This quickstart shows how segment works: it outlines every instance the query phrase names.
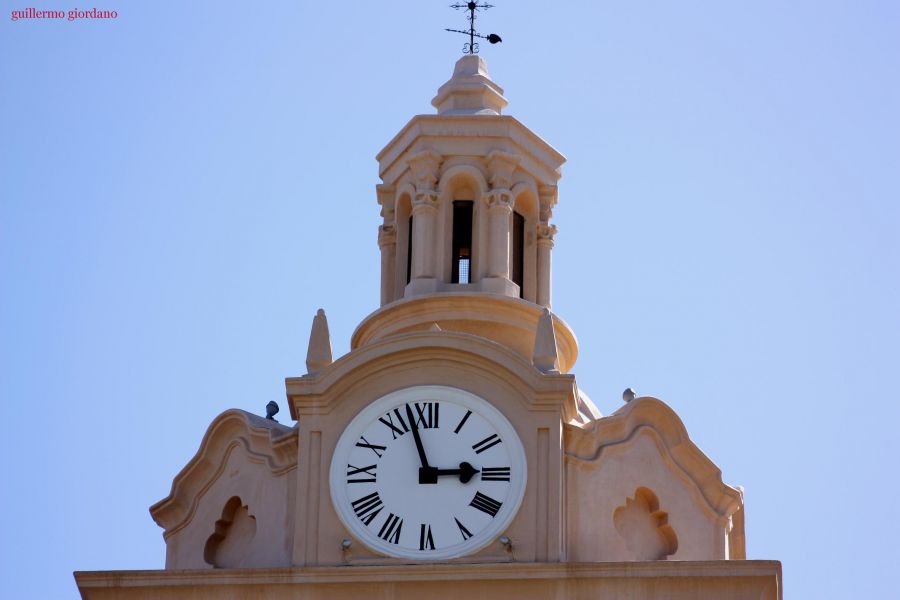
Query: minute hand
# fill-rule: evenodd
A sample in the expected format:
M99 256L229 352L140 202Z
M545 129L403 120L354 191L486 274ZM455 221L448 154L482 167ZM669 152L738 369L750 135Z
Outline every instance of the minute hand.
M417 425L409 404L406 404L406 413L409 420L418 454L421 462L422 468L429 469L429 466Z

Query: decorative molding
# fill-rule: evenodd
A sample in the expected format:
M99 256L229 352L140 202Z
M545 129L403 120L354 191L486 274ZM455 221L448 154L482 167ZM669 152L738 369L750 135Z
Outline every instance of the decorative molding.
M432 190L426 191L417 191L412 203L412 211L414 215L437 210L438 204L438 193Z
M311 375L316 373L330 365L333 361L332 347L327 319L324 310L319 308L315 316L311 328L306 361L307 373Z
M449 198L449 188L457 179L466 178L473 180L477 186L476 194L480 194L486 192L489 188L488 183L482 169L471 164L461 164L450 161L445 161L438 185L438 191L442 197Z
M483 200L490 211L497 210L511 212L515 204L515 197L509 188L496 188L483 195Z
M728 532L728 558L731 560L746 560L746 554L745 515L744 494L744 489L740 486L735 486L741 496L741 503L739 508L731 517L731 526Z
M394 197L395 210L396 212L396 206L402 196L407 195L410 199L410 203L415 196L416 192L415 187L411 181L406 180L397 187Z
M553 324L553 316L549 309L544 308L538 321L533 354L532 362L537 369L544 373L559 373L559 356Z
M340 358L317 378L286 378L286 387L292 415L299 420L303 414L328 412L346 389L373 374L389 369L415 368L428 364L438 363L444 366L452 364L505 381L519 391L518 396L528 410L559 411L564 421L572 420L577 410L574 376L566 374L543 374L532 366L527 360L504 345L473 334L454 332L444 329L440 333L424 330L395 335L369 343Z
M432 191L434 190L440 174L440 166L443 159L441 155L431 150L424 150L414 154L406 159L407 164L413 177L417 191Z
M479 148L473 155L480 156L489 149L498 149L521 157L519 169L530 174L535 180L545 185L553 185L560 179L560 168L566 158L513 117L481 115L465 116L416 115L375 158L379 163L379 175L386 184L395 185L408 170L408 153L429 149L450 156L459 151L460 143ZM473 152L466 152L471 157Z
M613 515L615 529L624 540L629 551L633 552L633 558L638 561L655 560L664 560L675 553L679 547L676 532L668 522L668 513L660 509L659 500L653 491L645 487L637 487L632 497L627 497L624 504L616 508Z
M546 244L552 247L554 243L554 236L558 233L558 229L556 225L541 223L539 223L536 228L537 238L537 244Z
M524 194L528 194L532 196L537 200L539 196L538 197L537 187L532 178L529 177L523 181L519 181L514 185L511 188L512 193L517 199ZM539 207L536 206L534 210L539 211ZM537 213L533 217L538 218Z
M359 324L351 337L351 351L383 338L410 331L427 329L433 322L439 322L445 331L462 331L477 334L491 331L495 333L506 332L502 339L504 344L522 357L530 366L533 350L533 337L543 307L521 299L483 294L478 292L435 293L426 297L402 299L374 311ZM560 316L555 316L553 322L560 362L559 369L565 374L575 365L578 353L578 341L572 330Z
M221 517L214 525L214 530L208 539L204 547L204 559L207 564L217 568L242 566L241 561L246 550L256 533L256 517L249 512L249 505L242 502L241 497L233 496L224 506ZM245 551L236 559L232 556L222 560L221 551L226 540L229 546L238 545ZM235 531L235 521L251 526L252 531Z
M558 188L555 186L545 186L538 186L538 195L540 207L539 212L540 221L547 223L552 216L552 209L558 202Z
M490 79L486 63L482 57L472 54L462 56L456 64L451 79L441 86L431 104L438 109L439 115L499 115L508 102L503 96L503 89Z
M417 597L448 597L448 586L460 587L471 583L474 596L486 589L512 589L524 585L540 591L547 590L546 597L566 597L565 590L578 590L581 597L604 598L635 597L635 590L646 586L659 591L657 596L671 600L685 600L699 598L757 598L761 600L781 599L782 570L780 561L757 560L737 561L709 561L671 561L576 563L401 564L373 566L337 566L294 568L258 568L250 570L211 570L75 571L74 576L83 598L121 598L176 597L179 587L192 586L198 595L223 595L226 588L231 598L259 599L259 587L268 586L271 598L304 598L308 600L359 596L362 588L375 597L397 597L398 587L406 590L416 585Z
M380 216L382 216L387 223L394 221L394 202L395 190L393 186L382 184L376 184L376 190L377 202L381 207Z
M674 411L660 400L650 397L642 397L628 403L611 415L594 421L587 427L565 424L565 454L567 459L588 462L601 461L605 450L629 441L645 429L651 429L674 466L689 480L693 482L700 498L721 523L727 525L729 518L740 508L742 500L740 492L722 481L721 471L690 439L683 423Z
M293 428L238 409L231 409L222 413L213 420L206 432L196 454L174 478L170 493L167 497L150 507L151 516L158 525L164 529L164 537L168 537L189 522L196 510L200 499L222 472L232 449L242 448L251 460L265 465L273 475L280 476L297 467L297 434Z
M396 244L396 229L394 225L380 225L378 231L378 244L380 248L384 248L386 246Z
M492 187L497 188L510 188L513 183L513 174L519 164L521 159L519 156L506 152L495 150L488 153L486 157L489 173L489 179Z

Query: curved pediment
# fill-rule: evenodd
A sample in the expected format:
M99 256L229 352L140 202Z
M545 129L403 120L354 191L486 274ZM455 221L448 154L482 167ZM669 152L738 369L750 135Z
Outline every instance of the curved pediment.
M719 468L692 442L682 421L668 405L653 397L641 397L627 404L611 415L594 421L588 425L582 426L567 425L565 432L565 451L568 459L593 463L602 461L605 453L615 448L628 443L644 432L651 433L664 457L670 465L681 477L693 485L706 508L720 521L725 522L741 507L742 499L740 491L724 483Z
M222 473L230 455L235 449L242 449L250 462L262 465L273 475L277 476L297 467L297 434L293 428L238 409L231 409L222 413L213 420L206 432L196 454L174 478L170 493L167 497L150 507L151 516L158 525L164 529L164 536L168 537L189 521L196 510L202 496Z
M316 412L332 410L331 404L344 396L347 387L360 385L369 377L382 374L392 369L415 374L427 373L429 369L451 367L459 372L480 373L495 380L500 379L519 391L518 397L529 404L529 409L544 406L561 406L565 420L576 419L578 415L577 392L572 374L543 374L521 355L503 344L478 335L438 329L434 330L400 333L368 343L351 351L314 376L287 378L286 383L292 418L300 418L298 411L311 410ZM402 387L412 386L416 382L409 379ZM437 381L429 379L418 383L433 384ZM451 380L444 384L453 385Z
M505 417L521 440L529 468L522 506L504 534L516 540L516 560L546 561L557 555L552 542L562 536L561 524L553 518L549 499L554 496L543 492L561 484L561 422L577 418L579 407L574 375L542 372L517 351L486 336L443 329L440 323L425 330L395 333L357 347L314 375L285 380L293 418L298 419L299 437L296 523L299 533L294 539L293 564L386 564L398 559L382 556L361 543L357 544L335 509L329 492L330 470L342 434L357 415L379 399L397 391L422 386L444 386L460 389L484 400ZM462 560L509 561L510 554L501 543L493 543ZM344 537L354 543L349 553L333 542Z

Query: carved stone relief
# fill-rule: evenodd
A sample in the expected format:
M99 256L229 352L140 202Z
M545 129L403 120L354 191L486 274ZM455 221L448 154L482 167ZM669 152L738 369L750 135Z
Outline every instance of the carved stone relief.
M240 498L235 496L228 501L223 509L221 518L216 521L214 531L207 541L204 551L204 560L215 568L238 568L244 566L247 550L256 532L256 518L250 514L247 505L243 505Z
M649 488L637 487L633 498L626 498L625 504L615 509L613 517L616 530L625 541L627 547L633 554L635 560L664 560L677 551L678 543L675 531L668 523L668 513L660 510L658 498Z

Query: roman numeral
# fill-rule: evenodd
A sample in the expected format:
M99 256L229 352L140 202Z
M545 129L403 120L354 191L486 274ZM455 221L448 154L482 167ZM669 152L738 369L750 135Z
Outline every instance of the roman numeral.
M393 439L397 439L398 436L401 436L410 430L397 408L392 411L399 421L400 427L395 425L390 412L383 417L379 418L379 421L390 428Z
M470 410L466 412L466 413L460 421L454 431L455 434L458 434L459 432L465 424L469 417L471 416L472 412L471 410Z
M385 522L382 526L378 534L379 537L391 543L398 544L403 522L400 518L392 513L389 514Z
M458 519L454 517L454 519L459 529L462 536L463 540L473 537L471 533Z
M373 493L358 499L352 502L352 506L358 518L364 522L364 524L368 526L384 506L377 492Z
M482 467L481 472L481 481L510 481L510 467Z
M356 445L358 447L371 449L377 456L377 457L381 459L382 453L378 451L385 451L387 446L376 445L378 444L371 444L367 441L365 437L361 436L361 442L357 442Z
M415 420L418 427L427 429L439 427L439 405L438 401L433 403L414 403L415 411L417 415Z
M473 445L472 447L475 451L477 455L498 444L502 443L502 441L497 434L493 434L488 437Z
M420 550L434 550L435 548L430 525L421 524L420 529Z
M377 465L371 465L359 468L351 464L348 464L347 473L348 483L363 483L368 482L372 483L376 482L376 477L375 470ZM364 474L369 477L350 479L350 476Z
M469 505L495 518L503 503L497 501L490 497L485 495L477 491L475 496Z

